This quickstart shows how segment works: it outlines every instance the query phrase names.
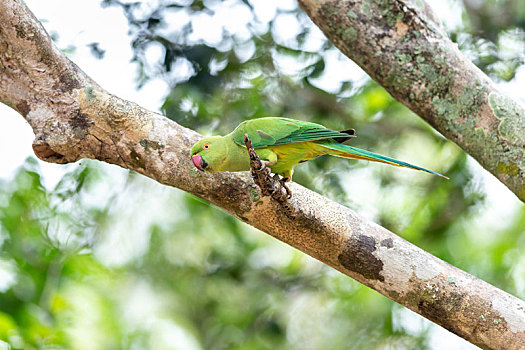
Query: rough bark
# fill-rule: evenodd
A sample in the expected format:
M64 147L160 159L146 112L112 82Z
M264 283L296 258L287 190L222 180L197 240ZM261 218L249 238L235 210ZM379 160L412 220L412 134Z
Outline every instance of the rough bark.
M521 199L525 202L525 160L523 156L525 147L525 112L524 108L498 91L492 81L458 50L457 45L451 42L436 20L431 9L423 0L299 0L299 5L323 31L329 40L335 44L343 53L353 60L394 97L424 119L447 138L455 142L502 182Z
M47 161L61 163L73 162L83 157L96 159L134 170L167 185L176 187L205 199L253 226L310 255L483 348L502 349L521 349L525 343L525 302L518 299L438 259L374 223L367 221L351 210L292 182L293 196L284 208L278 203L260 195L248 173L201 174L194 169L189 156L190 146L201 136L167 119L108 93L98 86L55 48L43 28L21 1L5 0L0 2L0 100L17 110L33 128L35 133L34 150L38 157Z

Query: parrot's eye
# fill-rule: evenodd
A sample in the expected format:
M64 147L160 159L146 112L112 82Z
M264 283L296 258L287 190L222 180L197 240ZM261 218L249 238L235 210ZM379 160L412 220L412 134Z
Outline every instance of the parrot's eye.
M204 144L203 147L204 150L206 150L210 148L210 145L208 144Z

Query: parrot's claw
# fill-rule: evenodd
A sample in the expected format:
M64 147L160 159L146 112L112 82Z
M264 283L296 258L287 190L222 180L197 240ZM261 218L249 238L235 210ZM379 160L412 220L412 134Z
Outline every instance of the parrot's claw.
M292 193L288 186L287 186L286 182L289 182L290 180L291 179L287 177L279 180L281 185L286 191L287 195L287 199L290 199L292 197Z
M276 161L273 161L261 160L261 163L262 165L260 169L258 169L258 171L262 171L268 167L270 166L270 167L276 164Z

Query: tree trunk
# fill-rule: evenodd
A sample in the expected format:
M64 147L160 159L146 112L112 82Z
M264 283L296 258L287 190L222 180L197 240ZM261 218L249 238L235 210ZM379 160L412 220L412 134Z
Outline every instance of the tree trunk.
M385 229L361 217L353 211L296 184L290 184L293 195L286 208L267 197L261 197L248 173L201 174L194 169L189 156L189 148L201 136L167 119L108 93L102 89L56 49L42 26L20 0L2 0L0 4L0 101L16 109L31 125L36 135L33 147L37 156L45 161L67 163L83 158L96 159L134 170L161 183L187 191L207 200L253 226L310 255L483 348L502 349L522 349L525 342L525 302L514 297L434 257Z
M525 148L525 111L522 106L500 93L490 79L459 51L456 44L452 43L438 24L429 6L422 0L387 0L381 1L359 0L299 0L299 5L323 31L329 40L335 44L343 53L353 60L394 97L424 119L443 135L456 143L502 182L521 199L525 202L525 159L523 155Z

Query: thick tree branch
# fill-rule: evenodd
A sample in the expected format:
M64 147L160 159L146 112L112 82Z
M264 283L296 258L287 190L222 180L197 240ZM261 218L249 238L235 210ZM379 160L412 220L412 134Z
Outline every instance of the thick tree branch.
M525 110L514 101L498 92L493 82L459 51L456 44L452 43L437 23L431 9L423 0L391 0L379 1L357 0L299 0L299 5L323 31L328 38L346 55L353 60L397 99L428 122L449 139L455 142L502 182L521 199L525 202L525 160L523 156L525 148Z
M292 182L293 197L287 202L293 216L278 203L260 195L248 173L229 173L201 174L194 169L189 156L189 148L200 136L166 118L109 94L100 88L55 48L42 27L21 1L5 0L0 3L0 100L18 110L34 129L35 135L34 152L43 160L61 163L72 162L84 157L96 159L137 171L164 184L176 187L205 199L253 226L310 255L483 348L504 349L521 349L525 343L525 302L510 295L438 259L376 224L367 221L351 210Z

